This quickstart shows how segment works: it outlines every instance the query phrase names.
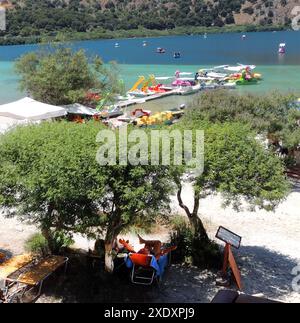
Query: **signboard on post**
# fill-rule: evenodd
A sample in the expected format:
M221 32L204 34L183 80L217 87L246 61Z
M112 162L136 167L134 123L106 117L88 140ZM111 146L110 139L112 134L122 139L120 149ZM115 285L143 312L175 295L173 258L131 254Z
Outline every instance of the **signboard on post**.
M225 228L221 226L220 226L216 235L216 238L228 244L237 249L239 249L241 244L242 237Z
M226 276L228 267L230 267L230 268L232 272L239 290L242 290L242 286L241 275L234 257L231 247L238 249L240 248L242 237L225 228L221 226L220 226L216 235L216 238L226 243L226 245L224 251L224 255L223 270L222 270L224 277Z

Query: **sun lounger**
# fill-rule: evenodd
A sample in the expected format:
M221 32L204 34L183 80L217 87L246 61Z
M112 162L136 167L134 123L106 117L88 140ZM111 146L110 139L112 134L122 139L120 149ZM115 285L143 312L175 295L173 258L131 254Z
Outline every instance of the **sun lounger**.
M5 281L9 279L9 276L22 268L32 262L34 258L31 254L26 254L22 255L19 255L5 261L1 264L0 265L0 280L4 280Z
M35 300L39 296L40 296L44 281L61 267L65 266L65 271L68 263L68 258L63 257L59 256L50 256L43 259L34 264L22 273L16 277L12 277L8 278L10 282L14 284L15 289L12 295L8 296L8 291L6 296L7 296L8 301L12 301L17 295L21 302L26 292L30 291L37 287L38 289L37 293L34 297Z
M25 287L23 294L24 295L26 291L30 290L38 286L38 291L35 298L40 296L44 281L61 267L65 266L65 271L68 262L68 258L63 257L59 256L50 256L42 260L34 266L28 271L20 275L17 281L17 285L24 285Z

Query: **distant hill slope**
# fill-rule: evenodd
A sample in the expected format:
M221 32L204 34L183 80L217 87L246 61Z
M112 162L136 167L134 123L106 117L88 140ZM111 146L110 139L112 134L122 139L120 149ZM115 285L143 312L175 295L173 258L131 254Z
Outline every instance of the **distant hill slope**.
M7 16L7 31L0 36L24 37L44 35L59 31L74 32L86 32L101 28L108 30L132 30L141 27L152 30L159 30L172 29L177 27L202 26L208 27L238 24L243 25L247 24L266 25L290 25L291 9L296 5L300 5L300 0L274 0L270 1L254 0L222 0L218 1L208 0L82 0L0 0L0 3L9 4Z

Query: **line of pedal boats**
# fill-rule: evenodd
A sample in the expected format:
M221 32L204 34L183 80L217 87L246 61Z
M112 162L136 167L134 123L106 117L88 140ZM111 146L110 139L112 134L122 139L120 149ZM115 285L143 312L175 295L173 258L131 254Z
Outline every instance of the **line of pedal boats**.
M195 73L191 73L176 71L175 76L162 76L158 77L151 75L147 78L143 76L140 76L137 81L127 93L127 98L133 99L134 98L140 98L171 92L172 90L172 94L187 95L196 93L202 90L219 89L217 88L230 89L234 89L238 86L257 85L262 79L262 75L255 72L256 66L252 65L237 64L237 66L224 65L206 69L201 69Z

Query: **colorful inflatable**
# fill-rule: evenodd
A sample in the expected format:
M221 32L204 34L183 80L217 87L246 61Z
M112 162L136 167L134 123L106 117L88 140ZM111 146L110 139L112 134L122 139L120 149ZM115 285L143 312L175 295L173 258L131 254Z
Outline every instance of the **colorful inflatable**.
M138 119L137 120L137 125L140 126L152 126L157 125L168 124L172 122L173 118L173 114L170 112L159 112L161 113L157 113L151 116L144 116Z

